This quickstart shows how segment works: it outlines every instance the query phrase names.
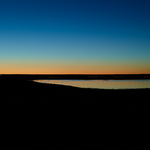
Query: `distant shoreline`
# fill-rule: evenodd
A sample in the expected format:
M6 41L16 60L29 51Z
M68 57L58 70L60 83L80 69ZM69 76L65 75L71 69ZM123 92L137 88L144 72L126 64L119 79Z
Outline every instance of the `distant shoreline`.
M90 79L95 80L93 79L98 80L103 80L101 79L108 80L125 80L129 79L133 80L146 79L150 79L150 74L2 74L1 73L0 78L19 79L17 80L21 79L26 80L45 79L77 79L92 80Z

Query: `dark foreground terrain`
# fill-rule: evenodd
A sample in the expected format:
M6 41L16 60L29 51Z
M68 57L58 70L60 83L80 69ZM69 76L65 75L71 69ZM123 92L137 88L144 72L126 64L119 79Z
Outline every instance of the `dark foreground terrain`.
M15 79L3 78L0 77L0 125L1 123L0 132L0 138L1 142L0 149L8 149L12 150L15 149L24 150L41 148L39 149L65 149L63 150L90 149L114 150L118 149L122 150L125 149L127 150L148 149L150 132L149 131L150 126L149 122L150 116L150 107L149 103L150 99L150 89L124 90L111 90L89 89L75 88L75 87L56 85L48 85L40 83L35 83L31 81L21 79L19 80Z

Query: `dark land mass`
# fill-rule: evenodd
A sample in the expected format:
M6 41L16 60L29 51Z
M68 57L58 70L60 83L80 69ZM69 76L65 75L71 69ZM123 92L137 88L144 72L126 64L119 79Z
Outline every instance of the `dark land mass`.
M143 79L150 79L150 74L109 74L111 75L105 74L93 74L95 75L91 74L37 74L39 75L35 74L30 75L28 74L11 74L13 75L2 74L3 78L18 80L28 80L45 79L80 79L89 80L94 79L99 80L104 79L109 80L113 79L114 80L118 80L122 79L120 80L132 79L136 80Z
M149 146L149 137L150 133L149 131L150 125L149 121L150 115L150 107L149 103L150 99L150 89L115 90L110 90L83 88L79 88L68 86L37 83L29 80L39 78L36 76L32 77L28 75L25 77L17 75L15 76L4 75L0 77L0 119L1 123L0 134L0 138L1 142L0 149L17 149L21 150L32 149L62 149L66 150L87 149L101 149L107 150L126 149L130 150L145 149Z

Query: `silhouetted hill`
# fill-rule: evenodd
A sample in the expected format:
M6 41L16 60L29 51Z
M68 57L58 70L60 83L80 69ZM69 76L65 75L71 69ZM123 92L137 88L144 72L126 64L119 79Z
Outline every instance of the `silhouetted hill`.
M11 74L13 75L8 74L4 74L0 76L2 77L1 78L5 79L6 77L6 79L17 80L28 80L45 79L83 79L88 80L93 79L97 80L98 79L110 79L117 80L122 79L120 80L132 79L136 80L141 79L150 79L150 74L37 74L39 75L35 74Z
M37 83L21 78L20 79L14 78L4 78L0 78L0 91L1 129L1 149L37 149L35 148L48 149L105 149L109 150L116 149L145 149L149 143L148 135L149 137L149 119L150 117L149 100L150 89L118 90L85 89L68 86Z

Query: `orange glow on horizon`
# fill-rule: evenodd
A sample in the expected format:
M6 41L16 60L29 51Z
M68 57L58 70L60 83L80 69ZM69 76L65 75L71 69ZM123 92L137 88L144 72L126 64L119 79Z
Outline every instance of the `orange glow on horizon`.
M97 67L92 66L88 67L89 66L75 66L71 67L65 66L39 66L41 67L33 66L28 66L24 67L19 66L11 67L1 67L0 65L0 74L150 74L150 68L144 68L126 67L119 67L113 66L115 67L109 66L105 67L99 66L101 67L95 66Z

